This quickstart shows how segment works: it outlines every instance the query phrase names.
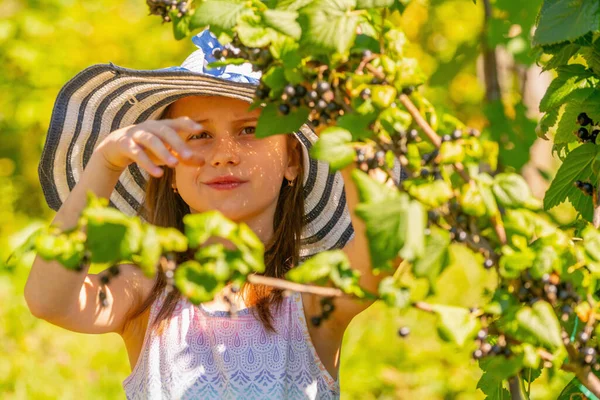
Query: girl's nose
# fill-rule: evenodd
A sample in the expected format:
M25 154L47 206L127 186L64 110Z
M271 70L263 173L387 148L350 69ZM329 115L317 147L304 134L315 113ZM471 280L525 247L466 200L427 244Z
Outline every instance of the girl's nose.
M237 145L234 140L228 137L217 139L215 145L212 156L210 160L212 166L235 165L239 164L239 150Z

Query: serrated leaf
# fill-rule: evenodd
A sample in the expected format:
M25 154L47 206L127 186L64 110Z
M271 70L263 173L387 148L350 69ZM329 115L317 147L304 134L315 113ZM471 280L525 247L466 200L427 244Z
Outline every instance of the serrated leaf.
M239 16L246 14L251 14L252 10L246 6L247 2L242 0L207 0L198 3L196 9L190 21L190 29L192 30L209 25L217 27L226 30L232 29L236 24Z
M348 131L342 128L336 127L330 127L321 132L318 140L310 150L311 156L319 160L327 162L332 170L336 171L345 167L353 162L356 154L352 144L352 134Z
M561 45L561 50L552 57L543 67L543 71L545 71L556 68L560 66L568 64L569 60L582 48L579 44L572 43L562 46Z
M587 83L586 79L593 75L585 66L578 64L572 64L570 65L563 66L556 68L557 76L550 84L544 96L540 102L539 109L541 112L545 112L551 109L559 106L564 103L565 98L576 89L585 87Z
M480 327L479 319L472 315L468 309L458 307L442 305L432 305L432 310L439 316L438 325L438 332L441 338L454 343L462 347L468 339L474 338Z
M288 115L282 115L279 113L277 104L273 103L269 103L266 107L263 108L258 120L255 132L256 137L262 138L278 134L285 134L295 132L308 120L309 110L303 107L295 110L291 110Z
M434 285L438 277L448 264L449 260L448 253L448 247L450 243L450 235L448 231L440 229L436 227L430 227L431 233L425 238L425 250L422 256L415 260L413 264L413 274L418 278L428 278L430 285Z
M596 1L578 0L545 0L539 15L538 25L533 38L533 42L534 46L545 45L567 41L571 41L589 32L598 30L598 21L599 3Z
M593 161L597 154L598 150L597 145L590 143L586 143L573 150L568 154L563 163L558 170L555 177L545 195L544 200L544 209L548 210L560 204L569 198L578 211L582 210L576 207L581 205L572 200L578 199L578 196L583 196L583 193L577 188L573 184L575 180L587 180L593 173L591 166Z
M297 21L298 13L294 11L281 10L275 9L268 9L263 12L263 19L265 24L269 27L296 40L300 39L302 32L301 26Z
M582 88L574 91L565 99L566 105L557 127L556 133L554 137L554 144L567 143L577 141L577 137L573 133L577 130L576 119L579 113L583 111L587 112L590 117L594 119L600 116L600 113L596 110L600 104L599 96L594 95L594 89L588 88Z
M516 318L520 327L531 335L536 338L539 344L551 350L554 350L563 347L560 324L551 305L544 301L539 300L531 307L525 307L516 313Z
M355 0L315 0L308 6L302 9L301 13L307 16L307 27L302 30L306 32L304 36L309 43L313 43L318 47L313 50L326 54L333 51L343 54L349 50L354 41L356 34L356 28L361 19L358 15L351 13L356 4Z
M531 191L526 181L519 175L512 173L501 173L494 177L493 191L498 203L508 208L520 208L529 203L530 199L532 196Z
M262 21L259 15L247 14L239 17L239 19L236 28L240 41L247 47L260 48L268 46L272 39L272 33L268 28L264 26Z

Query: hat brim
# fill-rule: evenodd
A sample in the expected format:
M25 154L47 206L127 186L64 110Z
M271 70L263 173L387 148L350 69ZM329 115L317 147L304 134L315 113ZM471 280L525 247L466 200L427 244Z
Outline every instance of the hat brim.
M192 95L207 95L224 96L252 102L256 84L233 82L213 76L180 69L136 70L121 67L111 64L96 64L85 69L64 85L56 99L47 136L38 170L40 180L47 203L53 210L58 210L79 179L95 148L108 134L120 128L159 117L167 106L180 98ZM303 146L304 166L305 225L301 238L300 257L305 258L324 250L344 247L354 234L346 202L343 179L340 173L330 173L328 164L309 157L309 150L318 137L308 125L304 124L295 135ZM133 163L123 172L110 198L110 204L128 215L136 215L144 199L144 189L150 174Z

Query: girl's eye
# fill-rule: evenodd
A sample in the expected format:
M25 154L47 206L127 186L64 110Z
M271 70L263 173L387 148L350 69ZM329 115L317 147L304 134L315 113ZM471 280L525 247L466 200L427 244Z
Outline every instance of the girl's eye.
M242 133L243 132L247 130L251 130L246 134L251 135L255 133L255 127L251 126L247 126L249 127L245 127L242 129Z
M202 135L209 135L205 132L203 132L199 134L190 135L188 138L188 140L192 139L193 138L198 137L202 138Z

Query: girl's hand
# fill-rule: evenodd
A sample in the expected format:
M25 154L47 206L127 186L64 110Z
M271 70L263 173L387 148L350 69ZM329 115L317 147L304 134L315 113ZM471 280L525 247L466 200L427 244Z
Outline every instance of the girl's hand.
M97 146L94 152L102 155L109 169L121 172L134 162L153 176L158 177L162 176L164 170L158 166L166 165L173 169L180 161L187 164L204 165L204 159L194 154L192 150L184 141L178 132L197 133L203 126L193 121L188 117L180 117L175 119L148 120L136 125L131 125L112 132Z

